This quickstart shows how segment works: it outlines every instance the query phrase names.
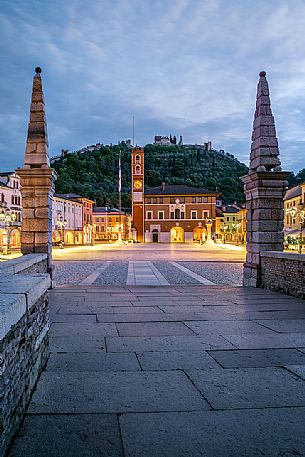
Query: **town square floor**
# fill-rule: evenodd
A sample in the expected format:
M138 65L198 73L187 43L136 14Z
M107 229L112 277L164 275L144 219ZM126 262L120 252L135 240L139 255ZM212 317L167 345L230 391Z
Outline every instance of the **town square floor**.
M154 262L174 262L173 267L190 277L189 273L176 267L175 262L193 272L189 264L200 260L180 257L151 259L143 255L141 259L127 259L126 284L101 284L95 281L102 272L91 271L81 279L82 283L61 285L50 291L50 355L46 369L41 376L28 409L24 423L10 453L10 457L92 457L166 457L205 456L210 457L305 456L305 302L295 298L264 290L217 283L211 278L210 282L157 284L170 276L164 269L155 267ZM197 267L197 275L207 280L206 269L203 274ZM109 258L100 262L120 262ZM228 264L228 259L223 259L218 265Z

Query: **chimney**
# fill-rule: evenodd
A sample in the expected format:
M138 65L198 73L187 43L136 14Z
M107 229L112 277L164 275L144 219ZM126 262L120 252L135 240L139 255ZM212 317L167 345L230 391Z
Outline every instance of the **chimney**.
M162 182L162 190L165 191L165 184L166 186L165 182Z

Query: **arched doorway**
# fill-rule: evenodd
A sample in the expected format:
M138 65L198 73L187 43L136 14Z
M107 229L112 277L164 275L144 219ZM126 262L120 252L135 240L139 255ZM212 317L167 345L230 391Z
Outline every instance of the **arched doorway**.
M20 231L17 229L13 229L10 235L10 246L13 247L20 247Z
M52 230L52 243L59 243L61 240L61 234L58 230L54 230L53 232Z
M157 229L154 229L152 232L152 242L154 243L158 243L159 241L159 233Z
M202 227L198 226L194 229L193 234L193 240L197 242L204 241L206 240L207 232L205 227Z
M173 227L170 232L170 236L171 242L175 242L179 243L184 242L184 231L183 227L179 226L175 226L177 227Z
M74 236L72 232L68 231L66 234L66 244L74 244Z

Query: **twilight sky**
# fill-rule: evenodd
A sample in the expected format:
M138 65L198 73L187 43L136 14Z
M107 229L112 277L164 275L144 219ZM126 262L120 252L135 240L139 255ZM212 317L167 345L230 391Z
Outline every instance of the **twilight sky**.
M0 0L0 53L1 59L0 94L0 170L9 170L23 164L32 80L35 66L41 66L46 104L50 149L50 156L58 154L61 148L72 150L97 142L108 144L132 137L132 116L135 115L135 140L140 146L152 142L155 134L183 136L184 143L202 143L210 139L215 148L224 149L248 165L256 87L259 70L266 70L270 87L272 107L275 118L282 162L284 169L297 171L305 166L305 0L174 0Z

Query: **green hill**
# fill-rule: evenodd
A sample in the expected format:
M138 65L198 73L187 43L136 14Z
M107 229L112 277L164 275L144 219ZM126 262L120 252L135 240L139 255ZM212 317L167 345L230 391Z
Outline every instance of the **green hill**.
M247 174L248 168L231 155L222 151L205 151L199 146L169 146L147 145L145 149L145 187L159 186L163 182L170 184L184 184L196 187L201 187L222 192L225 203L244 202L243 185L239 177ZM69 153L51 165L60 174L56 183L56 193L78 193L94 200L101 206L107 203L113 206L118 206L118 156L121 149L122 165L122 207L131 208L131 150L123 145L103 146L98 150L84 153L79 152Z

